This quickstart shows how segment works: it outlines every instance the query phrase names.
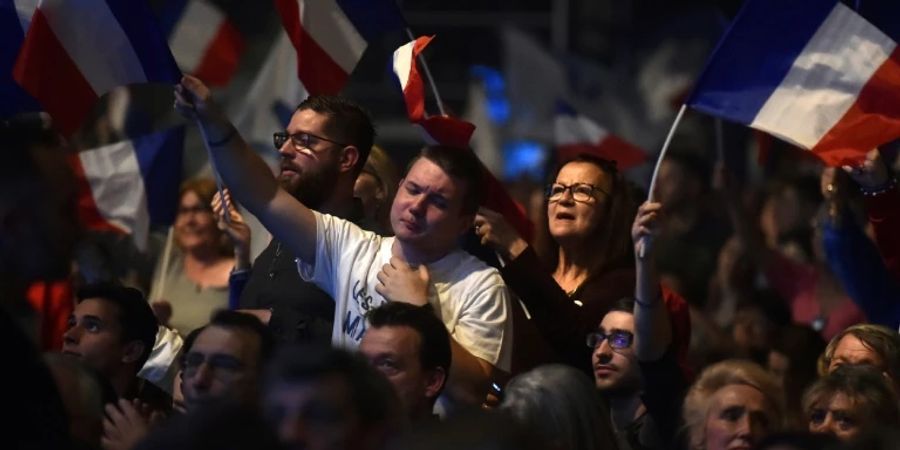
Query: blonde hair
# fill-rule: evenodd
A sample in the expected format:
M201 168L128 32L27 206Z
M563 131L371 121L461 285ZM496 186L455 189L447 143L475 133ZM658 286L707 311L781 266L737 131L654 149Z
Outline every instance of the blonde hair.
M773 423L773 428L778 429L783 426L785 414L785 404L783 392L772 375L760 366L752 362L744 360L731 359L717 363L706 368L689 389L684 401L682 413L689 440L689 448L697 450L705 449L705 425L713 395L722 388L733 385L740 385L749 386L761 392L773 409L772 412L776 419Z
M887 372L893 380L897 380L900 373L900 334L895 330L881 325L869 324L857 324L844 329L830 340L818 361L818 371L820 376L826 375L838 344L845 336L850 335L860 340L864 346L877 354L883 361L884 367L878 368Z

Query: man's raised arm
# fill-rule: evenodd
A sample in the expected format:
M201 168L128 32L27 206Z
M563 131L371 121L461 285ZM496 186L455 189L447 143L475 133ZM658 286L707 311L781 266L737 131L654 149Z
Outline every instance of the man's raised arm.
M314 264L316 245L316 221L312 211L281 188L266 164L247 144L211 97L209 89L197 78L185 74L180 84L175 87L175 108L189 119L196 120L211 150L212 165L217 170L223 181L230 189L233 196L261 221L266 228L307 264Z

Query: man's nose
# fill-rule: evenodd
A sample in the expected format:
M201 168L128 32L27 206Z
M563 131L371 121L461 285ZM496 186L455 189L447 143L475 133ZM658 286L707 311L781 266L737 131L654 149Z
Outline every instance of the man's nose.
M67 344L72 345L77 344L81 334L81 329L78 325L74 325L67 329L64 333L63 338L65 346Z

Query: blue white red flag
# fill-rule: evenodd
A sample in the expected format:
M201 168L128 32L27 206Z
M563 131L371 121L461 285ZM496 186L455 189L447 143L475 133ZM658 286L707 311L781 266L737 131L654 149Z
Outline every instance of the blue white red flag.
M236 27L228 18L224 11L207 0L168 0L160 14L160 25L169 42L169 46L178 65L186 73L190 73L211 86L224 86L230 81L237 69L239 60L244 48L243 38Z
M168 45L144 0L42 0L34 14L14 69L14 79L38 101L54 120L54 124L66 135L74 133L86 118L99 96L116 87L130 84L156 82L175 84L180 80L181 74L169 50Z
M589 118L580 114L569 105L561 101L557 105L557 114L554 121L554 131L557 156L560 163L570 160L581 154L590 154L611 161L615 161L619 170L625 170L641 164L647 160L647 154L642 149L613 134Z
M900 57L895 40L900 24L895 17L877 22L892 29L880 29L837 0L810 0L799 2L786 2L779 0L751 0L746 3L715 51L687 103L697 110L748 125L811 151L830 165L852 164L863 159L868 150L900 137Z
M404 26L404 19L393 0L275 0L282 23L297 53L297 68L299 79L310 94L337 94L344 86L369 43L388 31L399 29Z
M21 88L12 76L13 68L36 4L36 0L26 1L0 0L0 42L4 43L0 47L0 118L8 117L21 112L31 112L38 111L40 107L37 102Z
M178 203L178 192L181 179L184 136L184 127L182 126L149 134L136 138L80 152L72 156L70 161L79 181L79 216L89 229L131 234L138 248L145 248L150 225L165 225L173 223Z

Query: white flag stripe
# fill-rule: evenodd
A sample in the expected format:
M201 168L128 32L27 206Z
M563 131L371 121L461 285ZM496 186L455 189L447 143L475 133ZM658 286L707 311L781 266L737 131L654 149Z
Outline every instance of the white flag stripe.
M412 57L415 41L411 41L396 49L393 54L393 70L398 77L402 90L405 90L408 83L410 71L412 66Z
M297 54L287 34L282 30L254 81L245 97L245 102L232 109L234 124L244 138L255 144L271 145L273 132L278 131L283 128L272 108L275 103L280 102L292 109L309 95L297 76Z
M134 242L140 247L146 244L149 226L149 216L145 188L132 141L123 141L117 143L79 153L85 176L100 214L110 223L133 235Z
M203 59L208 49L219 30L225 18L224 14L217 8L204 0L190 0L187 5L183 15L179 20L169 40L170 47L178 65L184 72L194 72Z
M139 58L116 18L103 0L42 0L40 8L54 34L97 95L107 92L114 87L132 83L146 83L147 79ZM115 49L115 61L109 61L110 49Z
M785 78L765 103L751 125L807 149L814 147L827 132L841 119L857 99L859 93L874 73L889 57L897 45L891 39L843 4L838 3L796 60Z
M555 120L555 139L557 145L582 144L598 144L609 135L608 131L586 117L582 116L558 115Z
M27 32L33 14L38 5L39 0L14 0L14 2L17 13L23 32Z
M348 74L352 72L367 46L366 42L343 12L335 0L310 0L299 2L299 7L302 27L325 52Z

